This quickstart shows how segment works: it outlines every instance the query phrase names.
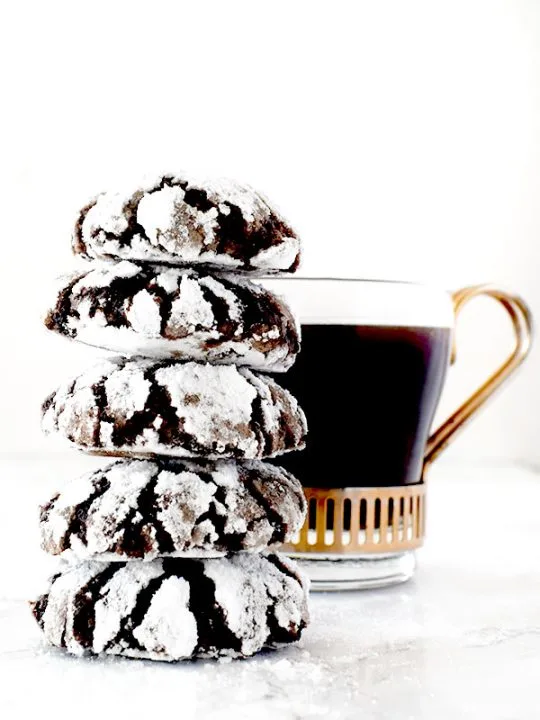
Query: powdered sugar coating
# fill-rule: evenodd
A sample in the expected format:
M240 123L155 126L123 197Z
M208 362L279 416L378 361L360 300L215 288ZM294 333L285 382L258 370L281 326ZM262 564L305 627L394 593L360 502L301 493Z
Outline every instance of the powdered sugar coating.
M307 608L307 583L292 561L278 555L241 554L221 559L197 560L158 560L148 563L104 563L90 561L68 569L51 580L49 592L33 603L33 612L48 641L75 654L101 653L170 661L198 657L240 657L252 655L265 647L273 647L298 640L309 619Z
M293 396L268 377L230 365L213 365L190 362L112 359L104 361L62 386L46 400L43 406L43 428L46 433L57 433L72 443L88 451L114 455L192 457L252 459L277 456L285 452L303 447L307 429L304 415Z
M104 557L118 560L135 559L152 560L159 556L218 556L234 551L258 551L292 540L304 521L306 504L301 485L294 477L281 468L258 461L239 463L228 461L205 462L164 460L132 460L120 461L70 482L66 487L41 509L40 525L42 548L49 553L82 559Z
M211 275L191 269L144 265L124 261L116 264L92 263L86 271L70 277L59 291L45 322L48 328L76 340L127 355L199 360L215 363L232 363L270 371L285 371L292 365L299 349L299 331L291 312L283 301L264 288L244 278L225 274Z
M103 652L115 640L122 628L124 619L134 610L140 593L149 587L151 583L160 577L162 569L159 565L142 563L131 563L120 567L107 578L99 597L94 604L93 647L96 653ZM80 632L84 632L83 627Z
M90 562L86 564L77 566L69 575L60 575L53 579L47 598L47 604L43 609L42 618L43 628L47 627L46 636L50 643L57 646L64 645L73 652L78 654L79 646L73 642L73 633L66 632L66 628L73 628L73 607L66 602L66 598L70 593L73 586L84 587L88 586L102 570L102 563Z
M123 259L180 265L206 264L214 267L271 273L293 272L298 267L300 252L300 241L292 229L262 195L248 186L229 180L202 181L168 175L147 183L142 187L100 194L82 210L76 225L73 240L74 251L89 258L102 259Z
M193 613L189 610L190 588L188 581L183 578L169 577L163 581L153 597L146 613L140 625L133 630L133 638L153 656L159 656L165 648L172 659L178 659L192 656L197 644L197 624ZM170 612L173 607L175 612Z

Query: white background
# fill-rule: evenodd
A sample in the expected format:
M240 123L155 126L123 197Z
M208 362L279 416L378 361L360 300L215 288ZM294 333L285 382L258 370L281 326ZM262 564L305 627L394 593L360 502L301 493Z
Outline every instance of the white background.
M427 280L448 288L491 280L521 292L540 317L540 3L533 0L317 2L283 1L67 2L19 0L4 7L0 24L1 101L0 166L2 277L0 284L2 322L0 450L10 451L48 448L38 429L39 403L62 377L89 363L92 351L47 335L40 325L46 281L70 267L70 230L78 205L120 176L160 170L185 170L205 175L227 175L249 182L272 198L296 227L305 242L304 272ZM536 352L522 373L447 453L453 459L540 462L540 376ZM481 302L464 317L458 337L462 351L448 383L440 414L448 411L502 355L511 337L500 312Z

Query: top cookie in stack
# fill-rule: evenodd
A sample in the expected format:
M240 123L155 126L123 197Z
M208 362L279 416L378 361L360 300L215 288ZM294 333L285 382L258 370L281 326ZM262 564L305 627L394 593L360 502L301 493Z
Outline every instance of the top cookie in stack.
M43 428L88 452L126 458L70 485L41 509L42 546L47 552L83 562L53 578L50 590L34 604L34 613L48 640L75 653L100 652L167 660L191 657L243 656L298 639L308 620L305 582L293 563L276 554L260 555L279 543L290 541L304 522L306 505L300 483L286 471L259 461L304 447L307 422L294 397L267 375L251 371L282 372L291 366L300 347L298 325L284 301L250 280L247 275L294 272L299 262L299 239L273 208L252 189L229 182L198 184L179 177L168 176L128 193L103 193L82 210L75 229L74 250L92 262L65 282L47 316L46 327L61 334L127 356L105 360L61 386L43 404Z
M81 211L75 230L73 244L74 252L93 259L114 260L124 259L183 266L207 265L220 269L267 274L294 272L298 267L300 256L300 241L294 232L264 197L249 187L227 180L198 182L166 174L142 187L124 192L107 192L99 195Z

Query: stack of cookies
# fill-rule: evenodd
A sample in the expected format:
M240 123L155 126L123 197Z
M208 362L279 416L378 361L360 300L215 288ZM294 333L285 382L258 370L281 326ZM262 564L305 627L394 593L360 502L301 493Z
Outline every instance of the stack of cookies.
M47 591L33 605L33 612L48 641L73 653L106 653L163 660L199 657L240 657L297 640L307 622L306 583L294 564L271 548L292 538L303 524L306 507L299 481L280 467L260 460L303 448L307 423L295 399L266 373L286 371L299 351L298 325L283 301L247 278L250 274L293 273L299 261L299 239L267 201L250 188L231 183L199 183L167 175L146 186L123 193L102 193L82 210L75 229L74 251L90 261L85 269L66 280L46 321L48 328L70 338L117 353L60 387L43 404L43 428L87 452L121 458L96 472L77 479L42 508L40 524L43 549L67 560Z

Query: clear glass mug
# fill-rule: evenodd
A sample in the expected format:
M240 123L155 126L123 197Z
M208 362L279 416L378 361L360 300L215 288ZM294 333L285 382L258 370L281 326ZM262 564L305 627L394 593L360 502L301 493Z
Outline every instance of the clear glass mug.
M414 283L335 279L284 278L264 281L265 285L285 297L302 324L302 350L294 367L279 380L295 394L306 413L309 431L307 449L278 459L301 480L308 500L309 516L296 542L284 549L304 564L315 590L353 589L389 585L409 579L415 571L415 550L423 543L425 524L426 470L454 436L527 356L532 338L530 311L521 298L488 285L465 288L451 295L442 290ZM456 318L465 303L478 296L489 296L502 305L512 321L516 346L501 367L434 432L430 431L450 362L454 360L453 333Z

